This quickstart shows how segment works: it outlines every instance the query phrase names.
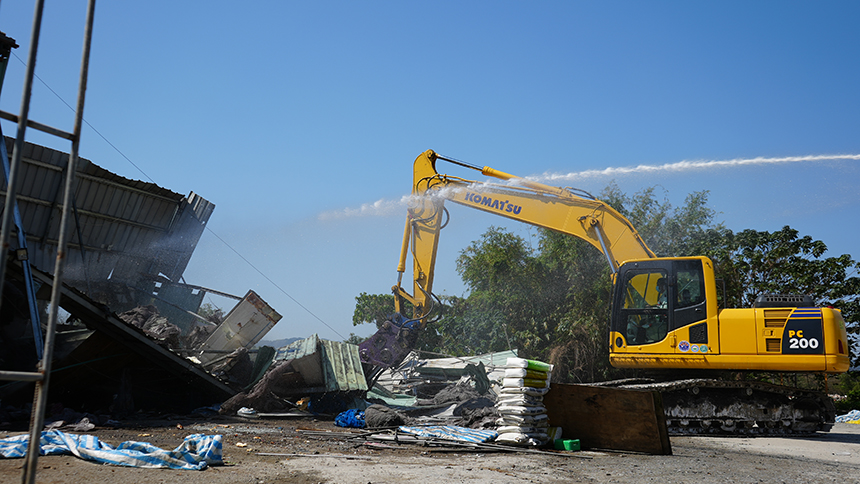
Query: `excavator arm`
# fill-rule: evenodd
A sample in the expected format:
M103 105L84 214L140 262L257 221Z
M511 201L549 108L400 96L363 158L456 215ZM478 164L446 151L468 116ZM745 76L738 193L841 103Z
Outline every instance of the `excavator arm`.
M569 189L546 185L505 173L489 167L478 167L440 156L431 149L420 155L414 162L412 196L406 222L398 269L398 283L392 288L396 298L395 311L403 313L402 300L410 301L414 308L413 317L424 325L433 308L432 285L439 234L446 221L445 201L449 200L453 202L529 224L546 228L577 237L587 241L603 253L614 273L623 262L628 260L654 258L654 254L648 247L628 220L607 204L584 193L578 194ZM483 175L498 179L500 183L480 182L438 173L435 165L440 159L478 171ZM411 294L401 286L409 254L413 259L413 290Z

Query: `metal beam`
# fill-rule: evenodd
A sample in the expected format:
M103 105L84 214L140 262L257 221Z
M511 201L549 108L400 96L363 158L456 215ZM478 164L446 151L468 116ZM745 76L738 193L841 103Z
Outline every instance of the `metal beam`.
M179 375L190 374L221 392L228 398L237 392L204 370L198 365L164 348L137 329L120 320L115 314L109 312L106 307L93 301L73 288L63 285L61 291L61 307L78 317L91 329L102 332L113 339L126 344L131 350L172 372ZM51 286L54 280L42 271L34 270L32 275L41 283ZM13 261L9 264L14 265L16 270L21 266Z

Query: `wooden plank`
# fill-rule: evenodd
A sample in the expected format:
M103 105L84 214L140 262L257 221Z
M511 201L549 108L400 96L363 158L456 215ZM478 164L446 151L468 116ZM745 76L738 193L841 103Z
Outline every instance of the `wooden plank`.
M661 397L658 392L628 390L605 387L552 383L550 390L544 398L550 425L562 427L563 438L579 439L583 449L601 449L636 452L659 455L672 455Z

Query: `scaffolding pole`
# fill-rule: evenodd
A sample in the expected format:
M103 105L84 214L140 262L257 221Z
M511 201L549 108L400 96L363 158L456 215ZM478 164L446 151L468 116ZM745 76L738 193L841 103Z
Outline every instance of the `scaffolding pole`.
M74 127L71 134L48 127L42 131L71 140L71 148L66 172L65 187L48 319L41 360L37 372L0 372L0 380L35 381L34 403L31 414L28 450L21 480L25 484L31 484L35 482L42 429L44 422L50 376L63 275L67 253L70 209L74 195L76 174L90 55L95 5L95 0L88 0ZM28 118L44 5L44 0L36 0L21 104L17 120L18 126L7 184L7 189L0 234L0 288L4 287L10 241L12 218L16 201L16 177L22 157L26 128L30 126L39 129L40 124L30 122ZM3 113L3 118L10 119L9 113Z

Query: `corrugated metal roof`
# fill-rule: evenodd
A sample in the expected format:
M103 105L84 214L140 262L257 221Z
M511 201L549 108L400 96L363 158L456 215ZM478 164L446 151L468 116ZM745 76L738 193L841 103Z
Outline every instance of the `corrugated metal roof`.
M311 387L320 386L326 392L349 391L366 391L368 388L359 356L357 345L320 339L316 333L305 339L297 341L277 350L274 361L293 360L293 365L302 375Z
M280 361L296 359L316 353L318 348L319 339L317 334L314 334L305 339L296 341L286 346L279 348L276 353L272 361Z
M443 379L457 379L466 373L465 369L466 365L483 363L488 377L492 381L502 382L508 357L517 357L517 350L510 350L473 356L455 357L428 359L421 359L417 351L411 352L404 360L399 367L386 370L380 376L377 381L377 385L394 392L401 387L404 382L421 380L431 375L435 375Z
M327 391L366 391L368 387L362 368L357 345L326 340L321 340L321 347L323 354L322 360Z
M483 363L487 369L500 368L505 368L507 363L507 359L517 357L517 350L504 351L473 356L455 357L428 359L419 361L415 368L419 370L425 368L434 368L461 369L470 364L474 364Z
M151 183L127 179L104 169L81 157L76 178L75 203L78 221L70 238L65 277L66 282L84 292L108 281L131 287L149 287L154 277L163 274L173 281L178 280L184 270L214 208L213 204L193 193L187 197ZM31 264L43 271L53 272L56 253L65 169L69 155L43 146L25 142L18 172L17 198L24 228L28 236L29 257ZM11 156L14 140L6 136L7 148ZM5 189L0 195L0 199L5 198Z

